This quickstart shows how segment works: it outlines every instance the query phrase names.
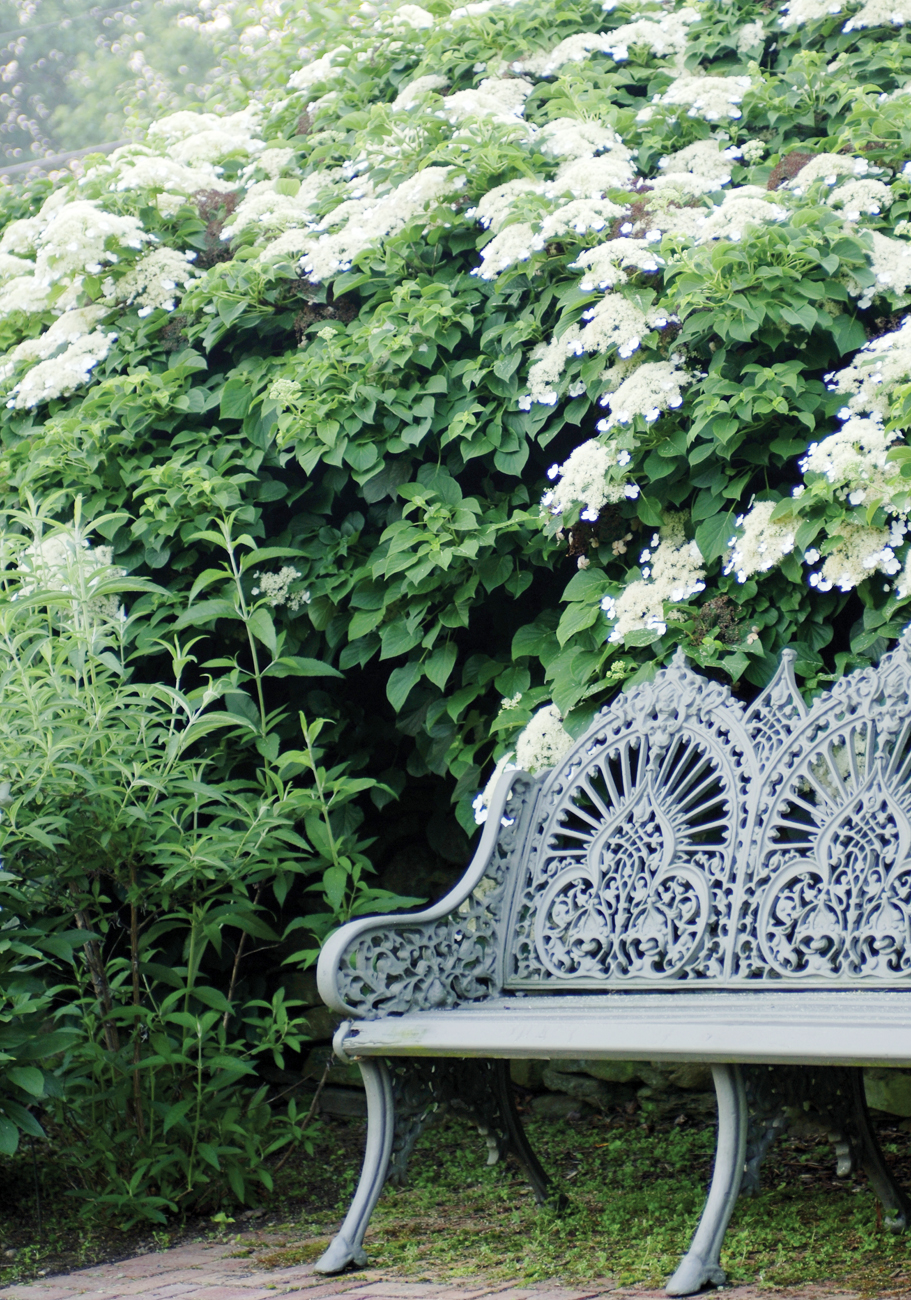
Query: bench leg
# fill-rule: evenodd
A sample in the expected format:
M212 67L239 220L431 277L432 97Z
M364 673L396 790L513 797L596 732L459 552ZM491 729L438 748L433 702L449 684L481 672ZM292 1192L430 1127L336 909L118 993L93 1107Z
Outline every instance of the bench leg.
M326 1274L340 1273L351 1263L362 1267L368 1261L362 1245L369 1221L385 1182L393 1142L394 1124L394 1108L389 1070L384 1061L361 1057L358 1061L365 1087L368 1113L368 1127L365 1153L360 1179L348 1213L340 1230L314 1267L316 1272Z
M853 1114L858 1160L866 1173L872 1188L881 1202L886 1213L885 1227L894 1233L904 1232L911 1219L911 1204L900 1185L896 1182L886 1162L871 1124L865 1096L862 1069L852 1069Z
M505 1136L507 1149L521 1165L532 1188L537 1203L542 1206L550 1199L550 1179L538 1160L527 1138L516 1106L510 1078L509 1061L499 1060L494 1063L496 1096L499 1103L502 1128Z
M744 1170L748 1118L745 1092L741 1073L737 1065L712 1065L718 1110L718 1136L713 1176L703 1213L689 1250L665 1288L669 1296L685 1296L697 1293L709 1284L721 1285L727 1280L719 1262L721 1245L739 1193Z

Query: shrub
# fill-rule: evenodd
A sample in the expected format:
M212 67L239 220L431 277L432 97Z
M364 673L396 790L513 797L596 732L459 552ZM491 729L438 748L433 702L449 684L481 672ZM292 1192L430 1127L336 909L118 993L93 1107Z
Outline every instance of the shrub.
M321 717L328 774L344 761L350 799L326 817L303 817L243 885L254 911L259 880L294 855L328 901L317 917L302 886L290 894L309 954L334 915L378 900L363 892L365 859L335 847L367 817L373 863L383 866L395 798L409 782L438 852L458 859L458 829L438 813L441 791L469 830L492 759L545 763L619 686L651 675L676 650L750 694L769 680L783 645L797 647L797 672L810 692L881 653L902 628L911 586L907 529L911 459L902 434L911 397L909 166L911 61L901 8L795 0L780 13L756 4L473 3L453 9L435 0L373 15L357 10L342 33L299 52L293 30L273 48L265 91L233 115L174 113L107 159L89 159L80 178L8 193L0 253L4 407L0 497L11 536L29 493L64 521L79 497L118 569L155 587L130 595L132 681L158 702L175 660L188 700L211 680L223 719L185 758L207 764L211 825L240 816L233 793L314 772L300 748L297 713ZM192 628L192 653L167 649Z

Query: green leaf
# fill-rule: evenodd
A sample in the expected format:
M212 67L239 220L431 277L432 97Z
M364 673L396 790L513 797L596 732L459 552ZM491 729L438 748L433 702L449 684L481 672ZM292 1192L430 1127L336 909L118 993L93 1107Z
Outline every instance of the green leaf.
M14 1066L7 1071L7 1078L15 1085L36 1098L43 1097L45 1090L45 1084L43 1072L35 1066Z
M250 405L252 393L250 381L246 379L234 378L228 381L222 390L219 412L220 418L224 419L228 418L242 420L248 412Z
M387 682L386 691L387 698L395 711L399 712L404 705L413 687L421 676L422 669L420 662L414 660L396 669L391 673Z
M277 647L277 641L275 629L272 617L268 609L264 606L260 606L252 611L247 618L247 625L251 633L269 649L271 653L275 654Z
M349 877L344 868L337 866L328 867L323 876L323 888L328 902L331 908L336 914L340 913L343 906L347 890Z
M724 554L729 547L730 539L735 529L734 512L716 514L705 520L696 527L695 540L706 563L710 563Z
M453 641L446 644L436 649L424 665L424 675L442 690L444 689L457 659L457 649Z
M335 668L320 660L302 656L281 656L273 661L263 675L281 678L286 677L331 677L343 679L344 675Z
M0 1154L7 1155L14 1155L19 1145L19 1128L4 1116L0 1115Z
M842 314L835 317L832 324L832 334L841 356L856 350L865 344L867 340L865 331L860 321L846 314Z
M590 627L598 620L601 611L598 603L574 602L567 607L560 620L557 630L557 638L561 646L577 633Z

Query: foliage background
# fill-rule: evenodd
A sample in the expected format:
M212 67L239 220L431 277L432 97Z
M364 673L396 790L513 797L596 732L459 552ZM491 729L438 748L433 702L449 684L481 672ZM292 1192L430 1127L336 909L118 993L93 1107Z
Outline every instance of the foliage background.
M304 969L328 928L356 911L439 889L466 859L476 791L540 708L553 702L574 735L621 684L653 673L677 648L749 697L769 679L783 645L798 647L797 671L810 692L882 652L902 627L906 597L879 562L846 589L809 585L810 549L833 549L857 526L879 534L904 517L901 454L877 467L889 482L859 507L843 482L803 478L798 463L810 444L833 434L846 399L825 384L867 341L895 334L909 300L906 243L911 60L901 23L883 15L844 31L855 4L792 27L752 0L700 2L681 49L631 40L625 59L592 52L530 79L523 113L443 100L490 78L508 91L517 64L575 34L611 31L642 17L636 4L471 5L460 17L435 0L429 10L351 11L308 27L307 15L278 15L247 62L228 49L211 112L236 111L255 80L251 111L203 145L210 118L163 128L109 159L88 159L80 175L3 190L4 261L0 321L7 403L0 417L0 504L8 546L4 616L17 647L3 690L16 701L0 774L10 784L0 836L7 873L8 1148L40 1122L73 1171L73 1189L93 1206L129 1219L247 1191L255 1170L304 1126L276 1102L313 1027ZM580 323L603 295L580 287L579 253L623 235L623 217L543 239L491 279L476 274L491 236L474 211L494 187L515 180L556 183L542 128L562 118L618 132L640 176L595 189L642 228L662 158L697 141L714 141L729 175L669 201L708 219L733 187L775 210L711 241L666 231L648 245L663 259L655 271L627 266L623 300L671 322L643 332L631 364L672 364L688 376L681 403L622 427L627 479L640 489L583 520L578 500L557 520L539 504L551 467L596 436L618 344L567 357L554 402L523 402L536 347ZM705 586L660 604L658 621L615 641L601 603L644 578L635 560L676 517ZM352 253L320 279L303 271L298 254L346 230L336 212L368 181L380 197L432 168L450 178L435 198L394 202L383 222L360 206ZM800 174L796 157L821 154L874 168L889 197L852 216L828 201L844 177L778 190ZM740 580L725 556L754 497L793 524L791 546ZM22 399L37 354L22 346L86 308L80 339L96 339L100 354L76 383L59 378L73 342L49 350L46 397ZM687 75L750 79L718 117L655 101ZM192 281L126 292L149 235L163 248L195 254ZM574 197L557 191L512 200L505 226L540 223ZM884 412L900 454L907 371L899 345ZM60 537L70 558L35 584L32 545ZM31 311L6 286L38 268L51 286ZM43 241L57 210L76 223L75 253ZM422 75L445 79L407 111L391 107L401 90ZM47 747L34 747L33 675L46 693ZM93 744L57 778L57 750L88 734ZM136 159L167 162L169 184L135 180ZM260 215L229 236L252 185L264 202ZM183 167L217 167L205 187L172 166L188 140ZM142 237L90 232L99 211ZM256 1080L238 1111L231 1088L242 1074ZM659 27L680 17L671 3L648 10ZM900 570L907 546L900 537L889 552ZM98 613L101 595L128 614Z

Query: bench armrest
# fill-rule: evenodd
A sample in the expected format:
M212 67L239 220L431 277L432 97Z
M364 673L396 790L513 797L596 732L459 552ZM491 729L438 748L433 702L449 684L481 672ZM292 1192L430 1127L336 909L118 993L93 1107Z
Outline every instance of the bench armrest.
M521 846L538 783L524 771L503 772L492 793L487 820L476 852L463 878L443 899L421 912L361 918L347 923L329 937L320 955L317 974L320 996L329 1007L347 1017L362 1018L440 1008L496 996L501 982L500 924L507 887L508 864L517 845Z

